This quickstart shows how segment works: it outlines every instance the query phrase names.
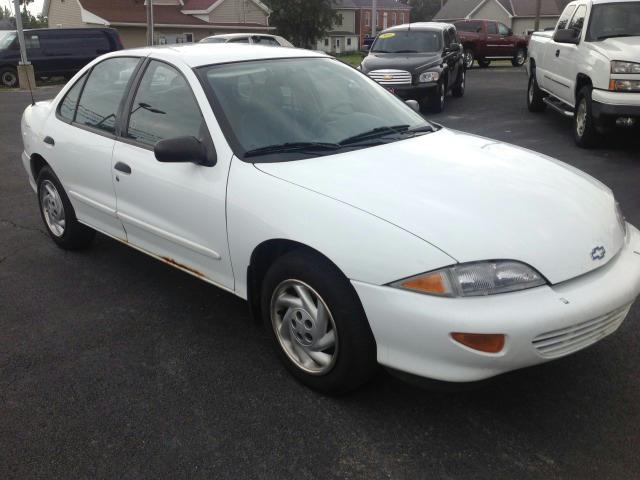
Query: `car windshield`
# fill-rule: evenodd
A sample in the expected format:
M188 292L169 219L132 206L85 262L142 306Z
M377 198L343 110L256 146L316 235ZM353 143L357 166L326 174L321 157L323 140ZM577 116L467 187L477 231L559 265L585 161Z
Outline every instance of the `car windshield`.
M16 36L16 32L14 31L6 31L4 32L0 31L0 50L6 49L10 47L14 40Z
M359 148L399 140L436 129L401 100L358 71L336 60L324 57L293 58L264 61L252 61L202 67L197 71L213 95L212 104L217 116L223 119L222 124L237 156L255 161L291 160L329 154L340 150Z
M640 2L623 2L619 3L606 3L593 5L590 24L587 36L587 40L592 41L605 40L606 38L640 36Z
M412 30L410 31L398 31L382 33L376 39L371 49L372 52L385 53L413 53L436 52L441 50L441 33L437 31L422 31Z

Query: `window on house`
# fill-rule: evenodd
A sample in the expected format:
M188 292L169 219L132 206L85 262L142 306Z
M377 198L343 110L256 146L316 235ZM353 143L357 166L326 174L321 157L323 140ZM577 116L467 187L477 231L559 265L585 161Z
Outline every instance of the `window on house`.
M343 16L342 14L338 14L336 19L335 21L335 25L338 26L342 26L343 24Z
M194 39L193 37L193 33L185 33L183 34L185 43L193 43Z
M351 38L347 38L347 46L351 46L352 42Z
M367 11L365 13L365 26L369 27L371 24L371 12Z
M392 26L397 24L397 15L394 11L394 13L392 13L392 19L391 24Z
M324 40L324 46L328 47L329 45L329 40L330 39L326 38Z

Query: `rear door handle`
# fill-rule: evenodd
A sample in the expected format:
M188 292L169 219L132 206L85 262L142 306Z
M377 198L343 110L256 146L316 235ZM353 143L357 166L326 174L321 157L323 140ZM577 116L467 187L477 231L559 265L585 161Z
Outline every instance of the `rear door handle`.
M131 170L130 166L122 162L117 162L114 167L116 171L117 170L125 174L131 174L132 170Z
M53 146L55 145L55 142L53 138L49 136L46 136L43 141L47 144Z

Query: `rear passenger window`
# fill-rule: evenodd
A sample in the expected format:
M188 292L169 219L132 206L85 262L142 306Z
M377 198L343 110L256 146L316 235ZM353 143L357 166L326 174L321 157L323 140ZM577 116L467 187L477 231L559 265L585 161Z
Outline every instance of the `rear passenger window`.
M58 112L60 117L64 120L70 123L74 120L74 118L79 96L86 77L84 74L73 86L68 92L60 104Z
M559 19L557 24L556 29L566 29L567 27L568 22L571 16L575 9L575 5L570 5L565 8L565 9Z
M259 36L255 36L252 41L256 44L267 46L280 46L280 44L274 39L270 37Z
M38 35L34 34L26 34L25 37L25 47L28 49L39 49L40 47L40 40Z
M192 136L202 140L205 135L206 127L198 106L191 90L185 78L174 68L164 63L151 60L143 76L131 108L127 137L148 146L153 146L160 140L184 136Z
M249 38L247 37L241 37L239 38L234 38L230 39L228 43L243 43L248 44L249 42Z
M105 60L93 67L86 82L78 107L75 119L76 123L108 132L114 133L118 109L129 81L139 61L139 58L123 57L118 57Z
M487 33L490 34L496 34L498 33L497 26L495 22L487 22Z

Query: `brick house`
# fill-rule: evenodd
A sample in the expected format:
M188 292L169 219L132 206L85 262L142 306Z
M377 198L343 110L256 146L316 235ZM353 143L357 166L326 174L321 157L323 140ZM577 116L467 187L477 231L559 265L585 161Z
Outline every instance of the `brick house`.
M205 37L218 33L247 32L267 32L275 29L267 24L271 10L259 0L154 0L154 43L163 44L196 42ZM76 27L112 27L117 29L126 48L138 47L146 45L146 0L45 0L43 12L48 18L49 28Z
M333 0L333 8L339 14L339 18L334 24L326 37L318 41L316 48L329 53L338 54L358 50L363 43L365 37L371 34L371 12L372 0ZM410 7L396 0L377 0L378 31L392 26L410 22Z

